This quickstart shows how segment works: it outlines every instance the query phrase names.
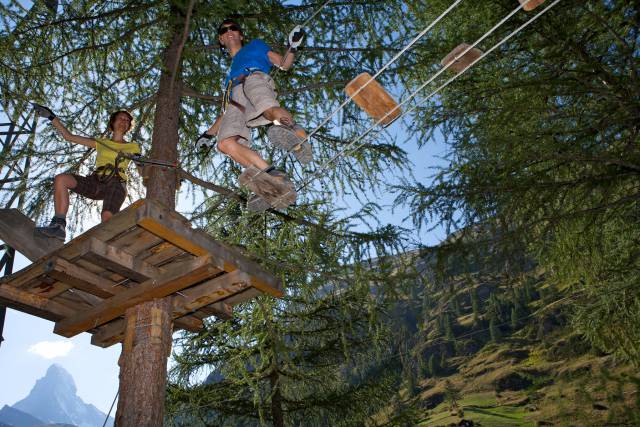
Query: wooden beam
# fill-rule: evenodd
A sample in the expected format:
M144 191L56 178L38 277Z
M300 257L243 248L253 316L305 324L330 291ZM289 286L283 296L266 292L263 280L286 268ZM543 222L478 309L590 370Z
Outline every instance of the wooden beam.
M62 247L64 243L58 239L39 237L34 236L35 223L30 219L16 209L0 209L0 239L11 247L21 253L32 262Z
M0 281L0 283L7 284L17 288L21 288L25 286L29 283L39 278L43 278L48 271L47 262L44 260L32 264L25 268L11 275L3 277Z
M145 204L145 200L141 199L133 203L120 212L114 215L107 221L99 224L93 227L74 239L74 244L68 245L57 253L62 257L69 260L73 260L78 257L83 248L81 242L94 238L102 242L106 242L119 235L124 231L135 226L136 211Z
M47 262L47 268L48 275L70 286L87 292L101 298L108 298L112 296L116 293L114 285L116 284L111 281L73 264L66 260L58 257L55 257Z
M224 299L223 302L231 306L248 301L255 297L260 295L261 293L260 291L254 288L248 288L248 289L233 295L229 297Z
M220 271L213 266L209 257L200 257L194 260L173 266L160 276L150 279L112 297L99 306L67 318L57 323L53 332L67 337L71 337L112 320L124 314L126 309L150 300L164 297L206 279Z
M0 300L9 307L50 320L56 321L65 317L72 316L76 311L64 305L46 298L27 292L5 284L0 284Z
M201 313L204 317L215 316L222 320L231 320L233 317L233 309L231 305L224 302L217 302L200 308L197 313Z
M54 298L70 289L70 286L67 285L58 281L53 281L55 282L51 284L43 282L38 285L30 287L28 291L36 295L49 299Z
M173 304L173 313L175 317L179 317L219 301L229 296L237 293L249 287L251 279L246 273L239 270L222 275L191 288L184 290L174 297ZM222 314L226 320L231 317L231 308L225 304L217 307L222 309Z
M131 254L101 241L95 238L91 238L83 243L83 248L79 255L95 264L99 265L106 269L113 271L123 276L131 279L137 282L141 282L160 275L164 271L144 261L138 259Z
M198 256L210 254L215 262L217 267L228 272L238 269L251 276L251 285L266 293L278 297L283 296L281 282L274 276L265 271L260 265L250 260L238 252L218 242L202 230L193 230L187 220L178 214L163 207L160 203L148 199L144 206L137 211L137 222L140 226L170 242L184 250Z
M102 326L92 335L91 344L104 348L105 348L122 341L124 337L125 323L125 319L117 319L107 324ZM187 330L192 332L196 332L202 329L204 325L202 321L195 317L190 316L174 320L174 331L181 330Z

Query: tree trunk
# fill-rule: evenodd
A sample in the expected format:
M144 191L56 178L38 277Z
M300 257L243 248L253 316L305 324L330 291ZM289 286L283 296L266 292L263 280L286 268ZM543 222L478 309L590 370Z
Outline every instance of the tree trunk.
M279 375L277 370L277 364L275 364L274 369L269 376L270 380L271 390L271 409L274 427L284 427L284 420L282 408L282 396L280 390Z
M120 381L118 405L115 424L119 427L150 426L162 426L163 422L166 384L166 371L167 361L171 348L171 342L172 320L170 315L172 306L169 298L150 301L128 309L125 314L126 324L125 338L120 359Z
M128 310L125 314L126 325L125 334L120 361L120 384L116 423L118 427L163 426L167 367L167 360L171 350L172 338L171 296L141 304ZM150 158L172 162L177 162L177 153L181 87L180 74L180 48L182 41L182 28L176 25L172 41L165 51L163 67L157 98ZM147 167L145 171L147 178L147 198L158 201L170 208L175 208L176 174L175 169ZM182 19L174 8L173 9L177 22ZM173 76L173 70L177 70L177 75Z

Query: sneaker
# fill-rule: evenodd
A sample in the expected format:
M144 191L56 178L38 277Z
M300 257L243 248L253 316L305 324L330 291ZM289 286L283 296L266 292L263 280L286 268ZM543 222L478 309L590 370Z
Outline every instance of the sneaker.
M40 237L55 238L59 239L64 241L66 237L65 226L63 223L57 222L53 219L48 226L39 227L35 227L34 232L34 236Z
M267 134L270 142L280 148L288 152L292 153L301 164L308 164L312 159L312 148L310 144L307 140L307 135L303 128L296 124L292 126L281 125L273 125L268 129Z

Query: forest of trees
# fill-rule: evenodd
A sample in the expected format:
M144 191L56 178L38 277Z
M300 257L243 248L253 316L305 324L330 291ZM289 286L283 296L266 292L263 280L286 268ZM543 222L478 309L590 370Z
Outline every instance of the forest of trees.
M179 209L196 225L223 242L241 248L287 284L284 299L261 297L237 309L231 322L210 321L201 333L181 335L174 343L166 406L168 419L176 425L301 425L356 425L368 422L396 397L400 382L413 391L415 377L446 375L449 357L466 352L456 319L468 313L480 334L479 345L500 342L502 333L524 327L532 300L561 304L562 318L594 347L640 365L640 209L640 154L639 17L637 1L597 0L563 0L431 99L408 104L417 108L383 132L376 132L316 176L314 172L372 124L352 103L313 136L314 164L306 169L265 143L264 128L256 132L260 151L299 180L314 177L285 215L251 213L239 201L185 182L179 187L175 175L157 168L152 173L157 183L147 189L135 178L128 198L155 197L172 204L180 195ZM319 2L155 0L146 2L73 0L56 2L3 2L0 6L0 102L6 115L15 120L30 109L29 101L49 105L77 134L104 134L109 111L126 107L135 117L134 137L149 157L173 161L203 180L238 191L239 166L214 151L204 154L195 150L194 141L219 113L228 61L218 47L216 27L228 15L241 22L248 38L262 38L276 50L285 51L288 31L323 5ZM407 2L395 0L330 1L307 28L307 39L292 70L275 74L280 100L310 131L345 99L343 86L362 71L376 72L454 1ZM441 68L440 59L462 42L473 43L519 5L515 0L463 2L377 78L401 100ZM0 191L2 207L18 206L34 220L48 217L52 208L51 187L54 174L69 170L87 172L93 151L63 142L51 127L41 127L39 133L2 150L3 175L11 164L29 159L19 182L5 181ZM552 2L548 0L534 11L517 13L477 46L485 52ZM496 284L520 280L519 288L480 297L469 271L490 271ZM435 140L447 146L441 167L426 181L413 178L423 165ZM76 236L91 217L98 218L98 203L74 198L72 216ZM416 236L433 226L453 236L436 247L416 247ZM411 227L385 224L394 207L410 209ZM422 92L425 96L453 75L446 73ZM416 267L416 258L428 257L430 274ZM378 203L379 194L394 196L393 207ZM452 408L460 398L453 386L447 392ZM397 424L412 411L386 415ZM542 290L533 269L551 285ZM437 347L423 344L438 336Z

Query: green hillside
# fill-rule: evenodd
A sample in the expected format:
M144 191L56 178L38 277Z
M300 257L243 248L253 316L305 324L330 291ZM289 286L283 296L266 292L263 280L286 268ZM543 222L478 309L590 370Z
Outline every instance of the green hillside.
M377 415L375 425L409 425L432 426L465 425L501 426L576 425L640 425L640 377L637 370L631 363L593 348L570 324L572 294L556 290L545 281L545 274L538 268L532 268L511 276L492 271L465 271L461 267L465 263L458 261L452 280L424 282L413 298L407 297L402 305L407 312L417 312L417 333L405 335L405 354L397 355L402 361L402 380L396 401ZM437 276L423 271L420 276Z

